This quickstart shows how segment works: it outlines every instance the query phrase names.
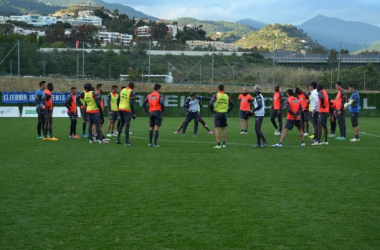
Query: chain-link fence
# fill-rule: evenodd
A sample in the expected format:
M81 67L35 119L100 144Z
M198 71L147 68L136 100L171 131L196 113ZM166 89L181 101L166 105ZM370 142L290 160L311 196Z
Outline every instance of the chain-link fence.
M318 81L330 89L338 78L344 83L355 83L360 90L380 90L380 59L379 54L362 55L341 55L340 69L338 72L339 59L328 54L279 53L231 53L225 56L219 52L210 50L195 56L190 56L183 53L176 55L170 54L150 55L148 45L137 48L132 47L125 50L119 50L65 49L61 50L53 49L48 50L39 48L36 43L20 42L0 43L0 75L10 76L54 78L112 81L163 82L180 84L203 85L209 85L222 83L227 85L244 86L259 84L263 86L270 86L279 84L285 87L305 86L312 81Z

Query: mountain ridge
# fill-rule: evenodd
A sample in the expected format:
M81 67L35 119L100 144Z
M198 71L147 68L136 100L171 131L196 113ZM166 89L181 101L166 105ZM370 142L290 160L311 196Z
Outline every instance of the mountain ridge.
M259 29L257 30L261 29L266 26L266 23L265 23L251 19L252 18L245 18L243 19L242 19L236 22L237 23L239 23L247 26L252 28Z
M91 5L98 6L100 5L112 11L116 9L118 9L120 14L126 14L130 17L141 18L147 18L150 20L154 21L158 20L158 18L148 15L129 6L124 5L116 3L108 3L101 0L92 0L90 1ZM89 3L89 1L87 0L38 0L38 1L46 4L48 3L52 5L55 5L65 7L69 7L75 5L81 5Z
M369 46L373 42L380 40L380 27L361 22L353 21L347 21L334 17L330 17L319 15L308 20L302 24L297 26L315 40L316 40L322 45L330 49L339 49L340 43L342 41L342 47L351 51L355 51L360 49L364 46Z

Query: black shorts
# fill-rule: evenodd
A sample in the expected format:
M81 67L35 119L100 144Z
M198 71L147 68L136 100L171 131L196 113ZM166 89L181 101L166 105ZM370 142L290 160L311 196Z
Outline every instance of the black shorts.
M150 126L151 128L156 126L160 127L162 123L162 112L158 111L154 111L156 112L152 112L149 114Z
M120 116L121 122L125 122L123 123L128 124L131 122L131 118L132 116L131 112L121 111L120 112ZM118 112L113 112L116 113Z
M45 109L44 112L45 117L47 115L52 115L53 114L53 110L49 110Z
M100 117L99 113L87 113L87 116L89 120L90 124L99 124Z
M109 112L109 120L112 121L116 121L118 120L119 112L120 111L113 111L111 112L113 113Z
M214 127L218 127L216 128L223 127L227 127L227 114L225 113L215 113L214 116Z
M325 112L319 112L318 121L318 125L324 127L328 126L327 125L327 121L329 117L329 113Z
M309 110L304 110L301 116L303 122L309 122L310 118L310 114Z
M82 118L83 118L84 122L87 122L88 120L88 116L85 108L81 108L80 110Z
M351 123L353 128L355 128L359 126L359 125L358 121L359 113L353 112L355 113L351 113Z
M240 110L239 115L240 119L245 120L249 120L249 113L250 115L249 111L244 111Z
M285 126L285 128L291 131L295 125L297 128L301 128L302 124L301 125L302 121L303 120L291 120L287 119Z

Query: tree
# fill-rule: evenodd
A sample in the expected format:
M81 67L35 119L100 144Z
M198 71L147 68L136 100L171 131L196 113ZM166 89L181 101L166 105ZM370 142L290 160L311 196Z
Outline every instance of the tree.
M331 49L333 50L330 50L330 54L328 60L328 64L330 67L334 67L338 62L338 53L335 49Z
M48 43L63 42L67 41L66 40L65 31L65 27L63 23L59 23L50 28L46 31L44 41Z
M108 14L104 13L104 11L103 10L98 8L98 10L97 8L94 12L94 15L100 17L103 21L107 20L111 20L112 19Z
M139 80L141 76L139 71L135 69L131 70L129 74L129 78L131 81L135 81Z
M165 38L165 37L168 33L168 28L165 23L161 23L157 24L158 23L154 22L151 25L151 34L152 38L159 40L161 40Z
M6 24L0 24L0 34L6 34L11 33L9 32L13 29L13 25L9 23L4 23Z
M137 27L139 27L147 25L147 24L144 20L140 19L136 24Z
M96 27L93 25L83 25L79 27L77 28L79 29L73 29L70 36L71 40L75 43L75 41L79 40L79 41L94 45L95 44L99 44L99 41L97 37L96 39L96 35L98 31L97 27Z

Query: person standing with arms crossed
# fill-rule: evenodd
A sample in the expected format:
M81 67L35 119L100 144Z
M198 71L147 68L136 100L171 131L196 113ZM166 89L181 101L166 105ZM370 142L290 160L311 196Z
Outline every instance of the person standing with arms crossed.
M248 133L249 119L250 112L253 100L253 97L248 93L248 89L247 88L243 88L243 93L239 95L238 100L240 108L239 113L241 127L241 131L240 134L246 134Z
M146 98L143 103L144 110L148 113L149 113L150 127L149 140L149 147L153 147L158 148L159 146L157 143L159 135L159 130L161 126L162 122L162 112L164 112L164 105L165 101L164 97L160 93L161 85L159 84L155 84L154 87L154 91L146 97ZM154 145L153 142L153 130L154 132Z
M109 113L109 122L107 128L107 137L116 136L117 136L117 132L113 132L115 131L115 124L118 119L119 110L117 100L118 102L119 95L117 92L118 85L114 85L113 84L111 93L109 93L107 97L107 101Z
M129 139L129 133L131 118L135 119L136 118L134 109L135 99L135 94L133 90L135 85L134 86L134 82L130 82L127 88L124 88L120 93L119 97L117 101L117 105L119 108L121 123L118 130L118 134L116 142L117 144L121 144L120 139L121 134L124 126L125 126L125 144L123 145L130 146L132 145Z
M280 92L280 86L278 85L276 86L275 87L275 92L273 96L273 101L271 111L271 121L275 129L274 135L281 135L282 129L282 112L284 104L284 98L283 93ZM277 117L279 123L278 127L275 120L276 118Z
M38 88L35 95L35 99L36 103L37 104L36 109L38 116L37 132L38 134L37 138L43 139L45 137L44 136L45 116L43 106L44 108L44 103L42 100L43 94L44 96L44 91L46 88L46 83L45 81L41 81L39 84L39 90ZM42 134L41 132L42 129Z
M52 93L50 93L54 90L54 86L53 83L47 83L47 88L44 92L42 99L45 105L44 104L45 122L44 138L43 140L57 141L58 139L53 136L52 128L53 108L53 102ZM46 136L49 132L50 137Z
M300 101L303 111L301 115L302 124L302 128L304 132L304 136L308 136L309 134L309 122L308 124L309 116L309 106L307 102L308 98L308 97L307 93L306 93L299 88L296 88L297 99Z
M254 88L255 95L253 104L254 108L251 112L255 114L255 130L257 138L257 143L251 147L256 148L263 148L267 146L268 144L266 139L262 131L261 132L261 127L264 119L265 111L265 105L264 98L261 93L261 88L259 85L255 85ZM263 144L261 144L261 139L263 142Z
M73 87L72 86L70 95L68 96L66 100L65 105L68 110L67 111L70 121L70 131L69 138L79 139L80 138L77 134L76 130L78 114L77 113L77 91L76 87Z
M84 98L84 92L86 90L83 90L83 92L79 93L78 97L77 98L77 102L79 106L80 104L80 112L83 120L82 127L82 134L84 138L87 138L88 136L87 132L86 134L86 129L88 120L88 116L86 110L86 104ZM82 95L83 97L83 98L81 97Z
M319 101L319 105L318 110L319 110L318 121L318 132L317 139L314 143L310 144L313 146L322 145L328 145L328 133L327 122L329 115L329 108L330 108L328 95L326 91L321 84L318 84L317 88ZM324 132L325 138L324 142L321 142L322 136L322 132Z
M354 142L358 142L360 141L359 136L359 125L358 120L360 105L360 97L358 92L355 88L354 84L350 84L349 87L349 91L351 92L351 96L349 102L345 104L344 103L345 108L349 107L349 110L351 114L351 120L352 126L354 129L354 138L349 141Z
M336 101L336 107L338 122L339 127L340 131L340 136L335 138L335 139L340 140L347 140L346 134L346 130L345 111L344 105L347 101L347 94L345 90L343 88L343 84L339 81L335 84L337 92Z
M311 114L311 119L313 126L313 135L310 135L309 138L313 140L313 142L317 141L318 135L318 125L319 105L319 100L317 88L317 84L316 82L312 82L309 87L309 89L311 92L309 98L310 110Z
M234 106L233 102L230 97L226 94L224 92L224 85L220 84L218 87L218 93L214 95L211 99L210 106L211 111L214 113L214 120L215 134L217 145L213 148L217 149L226 148L226 136L227 118L227 114L232 111L232 110ZM220 138L219 128L221 128L223 140L223 145L221 145Z

